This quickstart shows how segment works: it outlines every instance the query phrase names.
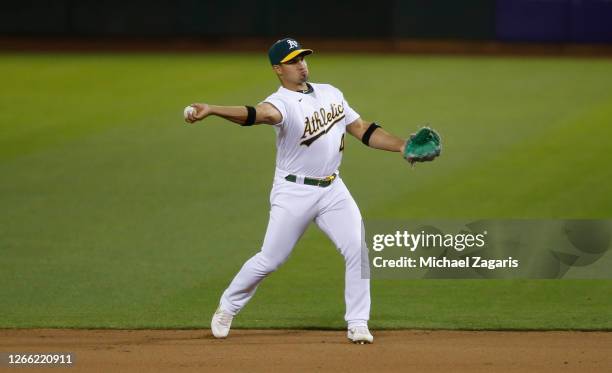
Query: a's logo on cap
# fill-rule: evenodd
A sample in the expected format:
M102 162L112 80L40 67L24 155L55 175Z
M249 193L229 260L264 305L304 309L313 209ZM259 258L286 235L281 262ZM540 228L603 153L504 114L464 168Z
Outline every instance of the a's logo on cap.
M298 45L297 41L289 39L288 41L287 39L287 41L289 45L289 49L297 48L298 46Z

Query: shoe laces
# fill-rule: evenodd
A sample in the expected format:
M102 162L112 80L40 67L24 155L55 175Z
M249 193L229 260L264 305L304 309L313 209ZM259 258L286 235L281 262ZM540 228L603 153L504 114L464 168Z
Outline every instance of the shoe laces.
M368 327L362 326L356 326L358 327L353 327L352 330L353 334L366 334L366 335L370 334Z
M217 316L218 314L218 322L224 326L229 326L233 318L233 315L230 314L223 311L223 310L220 309L216 311Z

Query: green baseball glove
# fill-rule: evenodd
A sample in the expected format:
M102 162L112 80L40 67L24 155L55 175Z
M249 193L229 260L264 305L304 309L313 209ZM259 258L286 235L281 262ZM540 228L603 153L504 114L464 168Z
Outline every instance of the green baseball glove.
M417 162L433 161L441 153L441 141L440 137L436 131L428 127L424 127L420 129L408 140L404 150L403 157L412 165Z

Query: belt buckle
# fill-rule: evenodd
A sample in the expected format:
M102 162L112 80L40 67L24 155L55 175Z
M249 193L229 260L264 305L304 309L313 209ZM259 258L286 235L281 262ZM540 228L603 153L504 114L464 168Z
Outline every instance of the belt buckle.
M334 174L332 174L319 181L319 184L323 183L327 183L327 185L330 185L333 180L335 179L336 175Z

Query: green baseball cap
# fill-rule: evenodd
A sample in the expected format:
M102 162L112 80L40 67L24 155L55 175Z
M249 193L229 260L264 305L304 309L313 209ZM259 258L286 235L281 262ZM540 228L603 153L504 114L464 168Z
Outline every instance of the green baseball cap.
M289 61L299 55L308 55L314 52L309 49L303 49L299 42L292 38L285 38L275 42L270 48L268 53L270 61L272 65L278 65L285 62Z

